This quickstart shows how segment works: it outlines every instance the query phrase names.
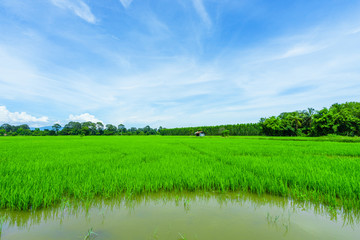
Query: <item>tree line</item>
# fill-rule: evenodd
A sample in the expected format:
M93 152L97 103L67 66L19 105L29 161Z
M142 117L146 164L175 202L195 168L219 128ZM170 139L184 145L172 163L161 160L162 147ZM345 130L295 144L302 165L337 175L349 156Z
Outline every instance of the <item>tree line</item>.
M342 104L336 103L329 108L325 107L318 111L312 108L304 110L289 112L284 112L277 116L273 116L266 118L261 118L258 123L227 125L214 126L194 127L181 128L165 129L161 131L161 135L193 135L195 131L202 130L208 135L254 136L262 135L271 136L322 136L329 135L360 136L360 102L347 102Z
M223 135L225 134L223 133L228 131L228 135L237 136L253 136L262 135L261 131L260 124L256 123L250 123L246 124L241 124L225 125L213 126L191 127L177 128L167 129L165 128L161 130L160 134L163 135L194 135L194 132L199 131L204 131L206 135Z
M117 126L110 124L105 125L101 122L94 123L92 122L77 122L71 121L63 127L57 123L55 124L49 129L40 130L39 128L35 128L35 130L30 130L30 128L27 124L23 124L18 126L14 126L9 124L4 124L0 126L0 136L15 136L19 135L26 136L45 136L68 135L128 135L153 135L160 134L159 131L163 127L155 128L151 128L150 126L146 126L143 128L130 127L132 128L127 129L122 123Z
M273 136L324 136L330 134L348 136L360 136L360 102L347 102L342 104L335 103L329 108L324 108L319 111L317 111L312 108L308 108L307 110L281 113L279 116L274 116L267 118L263 118L260 120L261 130L264 135Z
M267 118L263 118L257 123L194 127L172 128L152 128L148 126L141 128L132 127L127 129L122 123L117 126L110 124L105 125L101 122L94 123L92 122L69 122L63 127L59 124L55 124L49 129L41 130L37 128L33 130L26 124L15 126L8 124L4 124L0 126L0 136L8 135L9 136L23 135L36 136L59 135L193 135L197 131L204 131L207 135L256 136L260 135L275 136L322 136L330 134L348 136L360 136L360 102L347 102L342 104L335 103L329 108L324 108L318 111L312 108L305 110L290 112L284 112L277 116L272 116Z

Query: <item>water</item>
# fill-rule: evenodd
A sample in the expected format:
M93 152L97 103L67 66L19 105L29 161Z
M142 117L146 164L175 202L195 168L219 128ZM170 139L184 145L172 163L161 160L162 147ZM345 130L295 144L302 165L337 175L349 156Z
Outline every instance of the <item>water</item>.
M158 193L133 197L125 196L110 200L97 199L90 204L86 203L65 201L55 208L24 212L4 210L0 211L0 218L6 219L2 226L1 240L24 239L32 240L53 239L132 239L136 240L175 239L201 240L220 239L325 239L360 239L360 222L357 214L335 211L326 207L294 202L288 199L266 195L262 196L240 193Z

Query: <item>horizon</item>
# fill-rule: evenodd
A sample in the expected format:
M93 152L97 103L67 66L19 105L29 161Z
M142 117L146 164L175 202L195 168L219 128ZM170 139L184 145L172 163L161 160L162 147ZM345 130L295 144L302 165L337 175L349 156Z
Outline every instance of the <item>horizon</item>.
M282 112L279 116L271 115L273 116L266 116L261 118L257 121L256 122L252 122L240 123L242 122L234 123L229 123L213 125L207 125L185 126L167 127L159 126L143 125L127 126L121 123L119 124L107 123L100 121L105 127L108 124L112 125L116 127L119 125L123 125L125 128L129 129L134 127L140 129L148 126L153 129L156 129L160 127L164 129L178 128L207 127L225 126L226 125L256 124L260 123L262 119L267 119L271 117L279 117L281 114L288 113L298 112L309 111L309 109L315 110L316 112L322 110L320 109L306 108L308 109L299 110L295 110L286 112ZM36 126L32 126L25 123L15 124L11 124L9 125L15 126L19 126L24 124L29 126L30 130L34 130L38 128L41 130L52 129L53 125L58 124L60 124L62 130L68 123L73 122L77 122L82 124L86 122L91 122L96 124L99 122L91 121L92 120L86 121L71 120L62 124L55 122L50 125ZM17 113L11 113L17 115L23 115L27 113L21 113L15 112ZM345 104L343 103L335 103L331 105L338 104ZM322 108L324 109L325 108L330 109L331 106L327 107ZM7 123L0 123L3 124L9 124ZM1 110L1 105L0 108Z
M128 127L161 126L166 128L206 126L259 122L260 118L273 116L281 113L312 108L319 110L337 103L359 101L360 83L360 50L358 46L360 41L360 1L318 1L314 2L292 1L221 1L199 0L167 1L109 0L101 1L79 0L55 0L26 2L19 0L2 0L0 6L0 124L7 123L13 125L28 124L31 128L52 126L55 122L64 125L70 121L122 124Z

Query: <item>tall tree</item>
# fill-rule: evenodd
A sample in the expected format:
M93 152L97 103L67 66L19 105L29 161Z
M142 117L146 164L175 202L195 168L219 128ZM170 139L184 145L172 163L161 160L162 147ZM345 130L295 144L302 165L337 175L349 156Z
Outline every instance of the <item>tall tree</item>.
M70 122L64 126L63 130L62 131L65 135L69 135L67 134L73 135L77 135L81 133L81 123L77 122L74 122L72 121Z
M97 130L98 134L102 135L104 130L104 124L101 122L97 122L96 125Z
M80 125L82 125L82 130L85 127L87 127L89 131L88 135L89 134L94 135L96 134L96 124L90 121L86 121L88 122L84 122Z
M105 135L112 135L116 134L117 129L116 126L115 126L111 124L107 124L106 127L105 131L104 132Z
M302 119L299 113L300 112L294 112L290 117L292 123L295 127L295 134L297 134L297 131L300 126L301 128L302 123Z
M31 128L26 124L22 124L18 126L18 128L27 129L29 130Z
M59 123L55 123L52 127L52 128L56 133L56 135L61 128L61 125Z
M123 132L123 131L125 128L124 124L119 124L118 127L118 131L122 132L121 133L122 136Z
M10 132L12 130L12 126L9 124L6 123L4 124L0 127L6 131L6 132Z

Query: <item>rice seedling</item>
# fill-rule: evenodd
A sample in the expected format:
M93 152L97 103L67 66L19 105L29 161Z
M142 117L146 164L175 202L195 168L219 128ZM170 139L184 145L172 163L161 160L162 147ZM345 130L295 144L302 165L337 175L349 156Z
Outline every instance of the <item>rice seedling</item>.
M112 198L124 193L129 201L137 194L162 191L245 191L260 194L270 194L293 198L302 201L325 204L334 208L355 209L360 210L360 142L342 142L308 138L296 142L291 138L231 137L227 138L215 137L202 138L165 136L133 136L93 137L59 136L57 137L26 137L0 138L0 208L7 208L23 210L53 206L69 199L89 201L95 197Z
M97 234L97 233L94 232L93 229L94 228L90 228L87 233L84 237L84 240L90 240L96 238Z
M291 216L289 211L287 215L284 214L284 213L280 215L271 216L270 213L267 213L266 219L269 226L272 226L279 230L284 232L284 234L287 234L289 230L290 226L290 218Z
M179 231L178 235L179 233L180 239L178 240L182 239L180 240L186 240L188 238L185 238Z
M6 216L2 216L1 218L0 216L0 237L1 239L2 229L3 225L6 219Z
M152 235L152 238L150 239L154 240L158 240L159 238L158 229L155 229Z

